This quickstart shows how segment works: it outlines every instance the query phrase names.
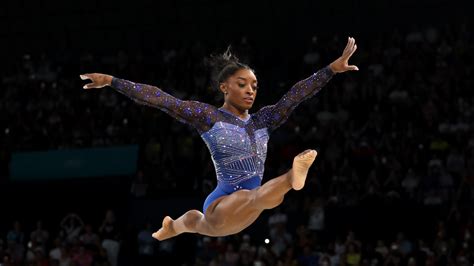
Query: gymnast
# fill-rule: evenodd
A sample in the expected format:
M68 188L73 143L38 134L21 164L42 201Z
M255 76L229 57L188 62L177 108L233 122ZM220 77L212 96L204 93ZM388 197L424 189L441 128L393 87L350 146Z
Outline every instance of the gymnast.
M178 99L156 87L129 81L104 74L96 73L79 75L82 80L90 79L91 83L84 85L83 89L91 89L109 86L140 104L157 108L182 122L190 125L196 129L209 149L216 171L217 185L204 202L202 212L198 210L189 210L177 219L167 216L163 219L161 228L151 236L160 241L185 233L196 233L209 236L224 236L238 233L253 223L264 210L274 208L282 203L286 193L292 189L301 190L304 186L308 171L317 155L316 150L305 150L293 159L292 168L287 172L262 184L269 134L285 122L291 113L301 102L314 96L337 73L358 70L357 66L348 64L349 59L357 49L354 38L349 37L342 55L330 64L305 79L298 82L275 104L266 106L249 115L249 110L256 99L258 88L258 82L253 70L247 65L241 62L228 49L224 54L211 57L211 62L214 67L213 76L216 87L224 96L224 104L219 108L206 103Z

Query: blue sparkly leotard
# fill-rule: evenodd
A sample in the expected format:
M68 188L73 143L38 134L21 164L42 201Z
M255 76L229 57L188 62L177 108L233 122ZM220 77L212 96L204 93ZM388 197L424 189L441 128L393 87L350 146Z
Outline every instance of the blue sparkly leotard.
M264 169L269 133L285 122L292 111L303 101L315 95L331 78L333 74L329 67L325 67L309 77L296 83L276 104L263 107L255 113L249 115L246 119L242 119L222 108L218 108L202 102L181 100L176 98L156 87L116 78L113 78L111 86L118 91L139 103L157 108L167 113L180 121L191 125L196 128L210 151L217 175L217 186L204 202L203 213L205 213L209 205L219 197L230 194L241 189L253 189L261 185Z

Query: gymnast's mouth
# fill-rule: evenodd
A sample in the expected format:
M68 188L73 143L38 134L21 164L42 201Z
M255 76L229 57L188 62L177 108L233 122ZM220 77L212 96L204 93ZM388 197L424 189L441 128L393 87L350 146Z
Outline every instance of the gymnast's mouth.
M254 101L255 100L251 97L248 97L244 98L244 101L248 103L253 103Z

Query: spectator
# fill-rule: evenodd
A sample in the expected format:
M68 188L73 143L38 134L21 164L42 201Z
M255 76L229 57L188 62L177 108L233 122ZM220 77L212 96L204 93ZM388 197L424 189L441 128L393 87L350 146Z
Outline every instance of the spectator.
M77 214L73 213L68 213L62 220L60 224L61 229L60 234L67 242L71 243L78 239L81 231L84 225L83 221L82 220Z
M24 241L25 238L21 228L21 225L19 221L15 221L13 224L13 229L9 230L6 237L9 252L11 256L9 259L16 263L22 264L24 258L23 258L25 250Z
M120 235L114 212L111 210L107 210L105 217L101 226L99 229L99 233L101 234L101 238L103 239L102 246L107 252L109 261L112 266L117 266L118 260L118 256L120 248L120 243L119 241Z
M49 239L49 232L44 229L43 228L43 224L41 220L39 221L37 221L36 228L36 230L32 231L30 235L30 239L31 241L36 243L37 245L42 247L44 252L46 250L46 246Z
M99 239L99 236L95 233L93 231L92 225L90 224L86 224L84 228L86 230L80 235L79 239L82 244L82 245L91 247L95 245Z

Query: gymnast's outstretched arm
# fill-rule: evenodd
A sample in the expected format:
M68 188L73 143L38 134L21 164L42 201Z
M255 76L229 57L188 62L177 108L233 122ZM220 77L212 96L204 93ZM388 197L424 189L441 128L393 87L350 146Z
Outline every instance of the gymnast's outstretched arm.
M259 110L256 114L257 119L267 127L272 130L284 123L294 109L302 102L307 99L312 97L321 90L336 73L341 73L350 70L358 70L358 67L354 65L348 65L348 61L357 48L357 46L354 39L349 37L348 42L344 50L342 55L328 66L325 67L309 77L296 83L275 105L266 106Z
M211 105L196 101L187 101L179 99L165 92L159 88L154 86L138 83L118 78L108 75L96 73L84 74L80 76L82 80L89 79L93 82L92 83L86 84L83 89L101 88L106 86L110 86L119 92L125 95L138 103L160 109L180 121L195 126L198 130L205 131L212 123L217 109Z

